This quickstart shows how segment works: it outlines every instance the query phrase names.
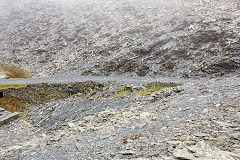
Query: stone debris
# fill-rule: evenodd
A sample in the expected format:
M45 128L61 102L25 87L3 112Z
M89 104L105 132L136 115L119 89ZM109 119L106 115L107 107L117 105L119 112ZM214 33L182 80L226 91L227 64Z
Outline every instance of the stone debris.
M223 79L211 79L211 81L199 80L183 84L180 92L175 92L168 89L153 95L160 98L150 102L148 99L152 94L134 99L132 97L136 92L127 95L119 99L112 99L110 94L109 98L101 101L85 100L81 97L76 98L71 97L66 99L31 106L25 117L31 121L29 122L19 119L2 126L0 130L0 157L9 157L5 160L18 159L53 159L149 159L172 160L188 159L199 160L238 160L240 155L238 148L240 148L239 139L239 106L240 102L239 95L234 93L238 93L239 87L234 84L238 78L226 77ZM119 90L119 84L111 85L113 91ZM220 107L214 107L220 101L225 103ZM52 113L45 112L48 108ZM225 110L230 107L232 110ZM161 96L165 94L168 96Z
M131 150L126 150L124 151L120 151L119 154L124 155L134 155L138 152Z
M209 135L210 134L202 133L196 133L198 134L194 134L194 136L199 137L208 137Z
M12 113L7 111L0 107L0 126L5 124L9 122L18 118L19 116L20 115L16 112Z
M240 141L240 131L239 133L235 133L230 135L231 137L235 139Z
M183 77L199 77L211 75L218 76L239 70L239 63L238 58L239 48L239 31L238 27L239 17L239 1L235 0L198 0L170 0L161 0L137 1L126 6L127 0L106 3L105 1L88 1L87 6L87 10L81 10L86 7L85 4L79 3L76 5L74 0L69 0L67 5L64 1L54 2L32 1L9 3L2 1L1 10L1 25L2 29L0 33L1 41L0 47L1 61L11 62L25 67L39 76L50 76L60 72L63 75L75 74L100 76L98 75L127 75L148 76L153 75ZM16 21L11 21L12 13L10 8L14 8L14 13L23 18ZM118 10L119 14L115 15L116 6L122 6ZM207 10L198 6L203 3ZM59 38L59 32L64 37L68 38ZM23 31L16 28L25 28ZM80 31L83 36L78 36ZM9 20L12 24L9 28ZM46 24L51 24L51 28ZM30 37L25 33L30 33ZM101 26L98 24L106 24ZM71 29L68 30L69 25Z
M202 160L208 160L206 159L213 160L217 159L222 160L235 160L236 157L234 153L229 152L220 150L214 147L212 147L205 142L203 141L199 142L196 145L190 146L186 148L179 149L175 149L173 152L173 156L177 158L184 159L193 160L191 159Z
M173 156L177 158L190 160L195 158L193 154L192 153L188 151L189 150L185 148L183 149L178 149L174 150L173 155Z
M149 101L154 102L154 101L162 99L169 96L174 93L178 93L182 91L182 90L184 90L179 87L174 87L172 88L166 88L161 90L157 92L152 93L148 98Z
M81 152L82 148L81 144L77 143L75 145L79 152L80 150Z

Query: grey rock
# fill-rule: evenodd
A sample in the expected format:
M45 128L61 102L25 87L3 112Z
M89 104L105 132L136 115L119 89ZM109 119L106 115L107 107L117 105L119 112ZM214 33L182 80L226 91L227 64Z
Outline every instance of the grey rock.
M192 153L189 152L188 149L184 148L185 149L177 149L173 151L173 156L177 158L190 160L195 158Z
M138 153L136 151L130 150L123 150L125 151L120 151L119 154L124 155L136 155Z
M25 147L21 146L13 146L9 148L8 151L17 150L23 149Z
M204 133L195 133L197 134L193 134L197 137L207 137L211 135Z
M187 145L195 145L196 143L196 141L185 141L183 142Z
M0 107L1 109L1 110L0 114L1 112L0 117L0 126L3 125L4 125L18 118L19 118L19 113L16 112L12 113L5 110Z
M75 144L75 145L79 152L82 150L82 145L78 143Z
M57 135L52 138L54 141L59 141L61 139L62 135Z
M176 146L182 143L182 141L167 141L168 144Z
M240 140L240 133L233 133L235 134L231 134L230 136L235 139L238 140Z

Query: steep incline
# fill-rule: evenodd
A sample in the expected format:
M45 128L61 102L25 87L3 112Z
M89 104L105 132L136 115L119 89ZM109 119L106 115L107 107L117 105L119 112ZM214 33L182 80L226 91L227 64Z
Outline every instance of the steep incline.
M104 0L100 1L92 0L67 1L67 3L59 0L47 0L41 1L33 0L15 1L9 0L5 2L2 1L1 9L3 13L0 18L0 61L9 62L23 66L31 71L36 75L50 75L60 73L67 73L72 72L87 75L109 75L113 74L136 75L140 76L151 75L174 76L187 77L213 75L220 75L234 71L239 71L240 64L239 53L240 44L239 35L240 26L239 19L237 1L233 0L227 2L205 1L202 5L209 8L208 10L199 8L199 1L186 0L179 3L172 1L150 0L146 1L142 0ZM219 10L225 10L220 13Z

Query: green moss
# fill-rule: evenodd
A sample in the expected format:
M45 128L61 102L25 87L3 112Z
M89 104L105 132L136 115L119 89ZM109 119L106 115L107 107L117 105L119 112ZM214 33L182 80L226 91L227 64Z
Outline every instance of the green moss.
M110 87L106 87L105 90L105 91L109 90Z
M110 86L114 86L115 84L116 83L111 83Z
M90 84L92 85L88 86L84 92L86 94L94 90L101 91L103 91L104 85L102 84Z
M25 84L0 84L0 89L4 90L12 88L13 89L18 89L27 87L27 85Z
M99 91L103 91L104 85L102 84L97 84L98 90Z
M43 99L41 100L48 101L60 99L58 97L51 95L52 94L48 91L39 91L41 92L31 93L32 95L33 93L34 98L37 99Z
M23 110L22 109L19 113L19 117L27 121L28 119L27 120L28 116L24 115L29 112L30 105L26 105ZM25 117L25 118L24 119L24 117Z
M132 89L130 87L124 86L122 90L118 92L117 93L116 98L118 99L123 97L127 94L132 92Z
M87 96L83 98L85 100L89 100L89 97Z
M91 91L91 87L87 87L87 88L84 93L85 93L85 94L90 92Z
M152 87L148 87L147 89L143 90L142 90L138 93L132 96L132 98L135 98L139 96L146 96L151 94L151 93L159 91L165 88L169 88L165 86L155 86L157 87L154 86ZM171 87L173 86L168 86Z
M53 113L53 111L50 111L46 113L52 115Z
M96 84L91 84L90 87L90 89L94 90L96 88Z
M165 88L168 88L164 86L158 86L156 87L148 87L145 91L146 96L147 95L153 92L159 91Z

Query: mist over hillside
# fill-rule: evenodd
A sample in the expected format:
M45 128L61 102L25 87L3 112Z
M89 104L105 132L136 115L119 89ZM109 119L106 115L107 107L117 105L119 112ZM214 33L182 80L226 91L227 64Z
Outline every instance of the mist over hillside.
M240 51L239 35L240 27L238 2L233 0L228 2L220 1L193 1L189 0L175 1L148 0L150 1L136 0L103 0L99 1L95 0L45 0L41 1L33 0L1 0L0 5L0 61L8 63L12 63L23 67L31 71L34 75L41 76L46 76L56 74L67 74L71 73L87 75L134 75L139 76L154 75L167 76L190 77L214 75L221 75L235 71L239 71L240 65L239 51Z

